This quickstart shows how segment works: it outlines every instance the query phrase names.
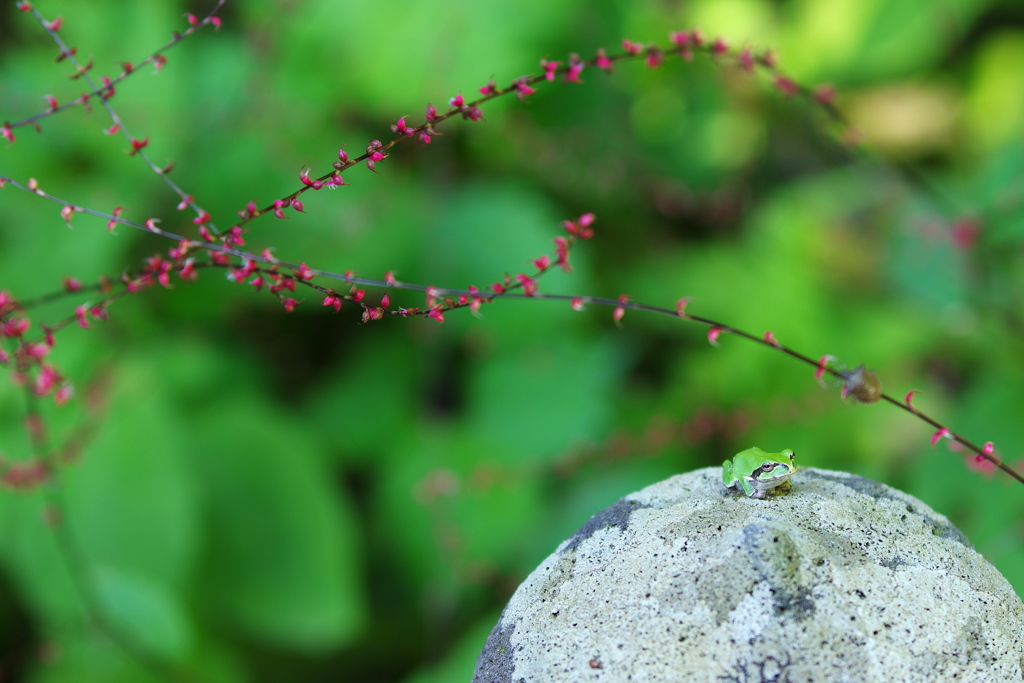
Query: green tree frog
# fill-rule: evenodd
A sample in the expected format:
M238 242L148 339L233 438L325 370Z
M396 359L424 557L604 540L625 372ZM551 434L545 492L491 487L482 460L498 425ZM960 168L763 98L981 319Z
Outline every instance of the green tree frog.
M723 481L727 488L741 488L746 495L753 498L764 499L768 491L775 488L788 489L790 485L789 479L796 471L794 450L786 449L779 453L767 453L756 446L736 454L732 460L726 460L723 464Z

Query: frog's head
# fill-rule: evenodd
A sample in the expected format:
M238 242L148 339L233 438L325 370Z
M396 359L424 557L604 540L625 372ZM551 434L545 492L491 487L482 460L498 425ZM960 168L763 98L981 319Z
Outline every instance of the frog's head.
M785 449L780 453L772 455L776 457L762 461L750 475L755 482L755 489L770 489L786 480L795 473L796 469L794 462L795 455L793 450Z

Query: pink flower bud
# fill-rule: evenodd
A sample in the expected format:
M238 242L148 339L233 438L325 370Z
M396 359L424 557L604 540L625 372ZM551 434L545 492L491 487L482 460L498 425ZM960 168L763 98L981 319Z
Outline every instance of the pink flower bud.
M776 77L774 83L775 87L787 97L792 97L799 94L799 87L795 82L788 78L780 75Z
M584 301L582 297L573 297L571 300L571 308L575 311L580 312L584 310Z
M429 103L426 108L426 112L425 117L427 121L434 121L437 117L437 110L435 106Z
M689 45L690 41L690 37L689 33L685 31L675 32L670 33L670 38L671 42L679 46L685 46Z
M709 329L707 334L708 342L715 346L718 346L718 340L723 330L723 328L719 326L714 326Z
M685 297L678 300L676 306L676 313L678 317L684 318L688 316L685 312L686 307L689 301L689 298Z
M595 66L606 71L611 72L613 68L613 64L605 52L604 47L597 50L595 58Z
M961 250L968 250L973 246L980 232L981 228L980 224L976 221L966 218L961 218L954 223L952 227L952 239L954 246Z
M454 97L449 100L449 104L451 108L459 109L466 103L461 93L459 93Z
M570 58L566 73L564 79L567 82L578 83L582 82L580 75L585 67L585 64L577 55L573 54Z
M535 280L523 273L516 276L516 281L522 286L524 295L529 296L534 296L537 291L537 286Z
M524 76L514 81L512 85L516 93L517 98L521 101L525 101L525 98L537 92L530 86L528 77Z
M44 396L50 393L56 383L60 380L60 376L52 366L46 365L42 365L39 374L36 379L34 390L37 396Z
M236 225L231 227L227 232L226 240L229 244L233 244L237 246L244 246L245 243L242 237L243 231L241 227Z
M738 56L738 60L743 70L749 73L753 71L755 61L751 50L749 47L741 50Z
M10 126L8 123L4 123L0 128L0 135L7 140L9 144L13 143L15 138Z
M444 323L444 317L442 311L440 307L437 307L430 310L427 315L440 323Z
M296 306L297 306L301 303L292 298L286 298L282 302L286 312L293 312Z
M49 353L50 349L47 345L38 343L25 343L20 349L20 351L25 357L38 360L44 357Z
M179 275L183 280L194 281L198 278L198 273L195 268L195 258L188 258L183 263L179 271Z
M567 239L560 236L555 238L556 250L556 254L557 258L556 263L566 272L571 272L571 267L568 261L569 255L569 247Z
M821 382L828 365L833 359L830 355L825 355L820 358L814 374L815 379Z
M117 223L117 219L120 215L123 210L124 209L119 206L114 209L112 214L112 218L108 221L107 226L108 231L113 231Z
M30 321L25 318L9 318L0 322L0 338L9 337L21 337L30 327Z
M833 103L836 93L834 86L827 84L821 84L814 88L813 94L814 100L823 105L829 105Z
M951 438L951 433L947 428L943 427L936 432L932 435L931 440L931 445L935 446L941 438Z
M560 62L554 61L550 62L543 58L540 63L541 66L544 71L544 78L549 81L554 81Z
M60 386L54 395L54 401L56 406L61 406L67 403L73 396L74 391L72 385L66 382Z
M486 96L494 95L498 93L498 89L495 82L493 78L491 78L486 86L480 88L479 91L482 94Z
M141 140L135 139L134 138L131 140L131 144L132 150L128 153L131 157L136 154L148 145L148 137Z
M102 80L103 85L107 87L101 92L101 97L107 100L111 99L115 94L115 89L112 85L112 80L107 76L103 76L101 80Z
M765 332L764 336L764 340L768 343L774 347L779 347L779 344L773 333L770 330Z
M333 307L336 312L340 311L342 304L342 300L340 297L333 295L329 295L322 301L322 306L329 306Z
M398 132L406 136L411 136L415 134L417 128L406 125L405 116L399 119L397 124Z

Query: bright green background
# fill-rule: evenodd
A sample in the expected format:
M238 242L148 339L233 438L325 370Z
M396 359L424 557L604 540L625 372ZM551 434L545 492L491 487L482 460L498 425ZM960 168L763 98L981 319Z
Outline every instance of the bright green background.
M307 215L255 221L246 246L322 268L445 286L486 285L551 250L559 220L595 211L597 238L577 247L574 275L551 274L542 290L618 297L667 306L691 295L690 310L757 333L769 329L796 349L874 368L893 395L921 389L915 404L977 442L992 440L1009 463L1022 459L1024 152L1024 12L1011 0L656 1L270 2L229 2L219 34L206 30L173 50L161 74L146 68L119 87L113 104L158 163L176 162L173 177L224 227L251 198L262 205L295 189L303 165L325 174L341 143L354 155L402 114L421 120L424 105L539 70L538 60L617 47L621 38L665 42L670 31L699 25L710 35L777 51L782 67L803 83L832 82L868 144L867 155L850 155L820 110L780 96L765 79L701 59L652 70L637 62L584 73L585 84L544 86L526 105L508 97L485 107L486 122L450 121L430 147L400 146L374 175L359 167L345 174L350 187L304 195ZM313 296L292 315L271 298L205 271L197 282L118 301L109 323L61 332L52 358L79 387L75 404L46 414L57 441L83 422L96 428L60 478L69 518L102 604L150 656L209 681L278 680L466 681L483 640L518 581L591 515L629 492L682 471L713 464L749 445L796 449L801 464L858 472L907 491L951 518L1020 591L1024 587L1023 488L1006 477L978 473L944 444L930 448L931 428L886 405L853 406L816 384L810 368L733 337L712 348L700 326L630 311L617 329L607 309L515 301L447 315L445 322L394 319L361 327L353 305L332 316ZM0 669L36 681L138 681L144 673L90 626L43 517L42 493L0 491ZM110 124L103 111L74 111L42 121L42 135L24 127L0 154L0 172L99 211L125 205L130 219L157 217L172 231L192 228L173 196L125 150L128 143L99 133ZM117 273L172 245L80 215L68 231L56 205L7 187L0 195L0 287L23 299L51 291L69 274L86 281ZM143 57L211 3L37 2L102 76ZM0 11L0 122L40 111L47 92L66 102L82 90L38 27L8 1ZM21 393L0 382L0 453L9 462L29 457ZM970 249L955 246L951 226L967 217L983 226ZM893 163L909 164L939 192L931 195L904 180ZM34 311L35 324L66 316L79 298ZM421 297L391 292L396 305L420 305Z

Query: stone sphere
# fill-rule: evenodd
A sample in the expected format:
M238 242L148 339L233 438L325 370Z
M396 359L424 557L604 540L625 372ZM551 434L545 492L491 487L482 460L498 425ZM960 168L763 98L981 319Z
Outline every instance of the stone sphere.
M561 545L519 586L489 637L477 663L475 682L648 681L1021 681L1024 658L1024 605L1011 586L947 519L913 497L879 483L843 472L803 468L793 478L791 491L757 500L726 490L718 468L707 468L670 478L624 498L598 514Z

